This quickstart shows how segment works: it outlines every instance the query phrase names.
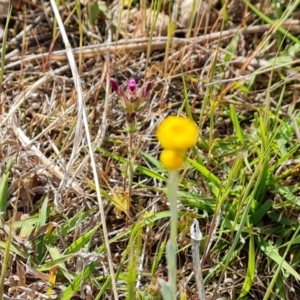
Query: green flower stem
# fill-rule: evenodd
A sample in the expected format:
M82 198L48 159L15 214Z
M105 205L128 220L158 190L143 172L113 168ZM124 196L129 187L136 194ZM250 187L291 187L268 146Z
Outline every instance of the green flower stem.
M127 227L129 222L130 216L130 208L131 204L132 188L133 180L134 164L133 145L134 134L132 133L128 133L128 138L129 142L128 151L127 164L128 162L127 168L128 166L128 186L127 205L127 210L126 214L127 216L126 221L126 225Z
M170 289L170 293L172 294L173 299L176 299L176 280L177 266L176 262L177 240L177 224L178 220L177 201L177 187L179 180L179 175L178 171L173 171L169 170L169 177L167 187L167 195L170 206L171 219L170 228L170 238L167 245L167 252L168 274L169 279L168 281Z

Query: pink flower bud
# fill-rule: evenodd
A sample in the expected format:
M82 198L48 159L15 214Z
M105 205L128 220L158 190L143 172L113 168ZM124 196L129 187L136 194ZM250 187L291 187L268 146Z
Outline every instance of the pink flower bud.
M118 85L115 79L111 78L110 81L112 88L118 95L120 99L121 106L125 109L127 113L133 113L142 110L145 106L149 97L151 89L153 85L153 82L147 82L141 87L139 87L141 83L137 83L134 78L126 81L126 88L124 89Z
M110 82L111 86L115 92L119 95L120 93L120 88L115 79L111 78L110 77Z

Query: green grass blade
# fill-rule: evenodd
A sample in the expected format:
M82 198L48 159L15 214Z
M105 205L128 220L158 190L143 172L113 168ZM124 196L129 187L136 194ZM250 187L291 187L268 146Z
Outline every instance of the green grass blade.
M100 222L99 224L81 236L74 242L65 250L64 255L69 255L67 254L75 253L90 244L91 242L92 237L99 227L100 226Z
M45 226L47 219L49 198L47 194L43 202L41 209L40 208L38 227L37 225L36 232L42 227ZM39 262L41 262L44 255L44 243L45 245L44 238L44 234L41 234L37 239L37 247L36 245L37 251L37 257Z
M254 280L255 274L255 266L256 268L255 261L255 245L254 238L253 234L250 234L249 244L248 261L247 271L245 279L243 285L241 294L240 294L238 299L241 299L247 295L251 288Z
M292 13L297 7L299 5L299 1L294 1L292 5L285 11L289 13L287 13L280 19L275 21L270 18L253 5L247 0L243 0L244 3L256 14L263 20L267 23L274 26L275 31L278 30L278 32L279 32L287 37L295 43L300 45L300 40L298 39L293 35L282 27L281 27L283 23Z
M238 119L237 113L234 105L230 105L230 117L232 122L237 136L242 145L244 145L244 137L243 130L242 130L240 125Z
M187 157L187 162L192 165L195 169L199 171L207 181L212 183L217 187L219 187L221 183L221 181L212 173L204 166L199 164L199 163L192 159L188 158Z
M12 11L12 7L10 4L6 18L6 24L5 24L3 40L2 47L1 60L0 79L0 95L2 92L2 85L4 74L5 58L6 54L7 36L8 38L9 24L10 20Z
M284 255L281 258L280 262L270 284L269 284L268 288L266 292L263 300L265 300L269 299L269 297L272 291L272 289L276 282L277 282L278 287L279 289L278 294L281 294L282 296L283 297L285 296L284 291L283 280L280 280L280 273L283 273L281 269L284 268L283 265L285 263L289 266L286 262L285 259L290 249L293 244L293 240L298 236L300 230L300 226L298 223L298 226L293 235L291 240L288 244L285 251ZM287 273L289 274L282 274L281 278L282 277L288 277L290 272ZM284 299L286 299L285 298L281 298Z
M0 295L2 296L4 295L5 281L6 274L9 267L9 262L11 254L10 253L10 248L12 244L12 231L10 226L9 228L9 232L7 233L7 237L4 248L4 252L2 261L2 265L0 279Z
M6 167L0 181L0 214L3 220L7 219L6 218L7 205L8 197L8 186L9 172L12 166L13 162L13 158L10 158L7 163Z
M259 236L256 239L257 242L260 248L265 254L279 265L282 265L282 268L286 270L288 272L298 280L300 280L300 274L284 260L282 256L278 253L278 249L274 246L269 243L268 243Z
M253 225L255 225L261 221L264 216L268 213L273 204L273 201L269 199L268 199L253 213L250 220Z

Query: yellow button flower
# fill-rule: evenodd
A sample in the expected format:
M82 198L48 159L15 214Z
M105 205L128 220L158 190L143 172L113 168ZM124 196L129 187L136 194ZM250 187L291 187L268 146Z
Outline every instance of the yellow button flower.
M156 134L157 138L160 143L162 148L167 149L177 150L178 151L183 152L195 145L197 141L198 137L198 129L195 123L191 120L187 118L174 116L169 116L159 125Z
M163 150L160 156L160 160L164 167L169 170L176 170L181 168L183 164L184 160L184 153L180 152L181 151L172 150L166 149L168 150Z

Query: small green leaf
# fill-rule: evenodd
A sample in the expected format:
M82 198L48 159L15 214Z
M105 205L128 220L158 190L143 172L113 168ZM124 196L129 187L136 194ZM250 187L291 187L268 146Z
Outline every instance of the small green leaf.
M251 222L254 226L255 225L262 220L263 217L267 214L269 210L272 206L273 205L273 201L269 199L268 199L261 205L251 217Z
M295 222L288 218L282 215L281 213L269 212L268 214L269 218L276 222L278 222L278 223L290 226L292 226L296 223Z
M93 23L94 23L98 16L100 11L99 6L97 3L98 2L93 2L89 4L89 14L90 22Z

